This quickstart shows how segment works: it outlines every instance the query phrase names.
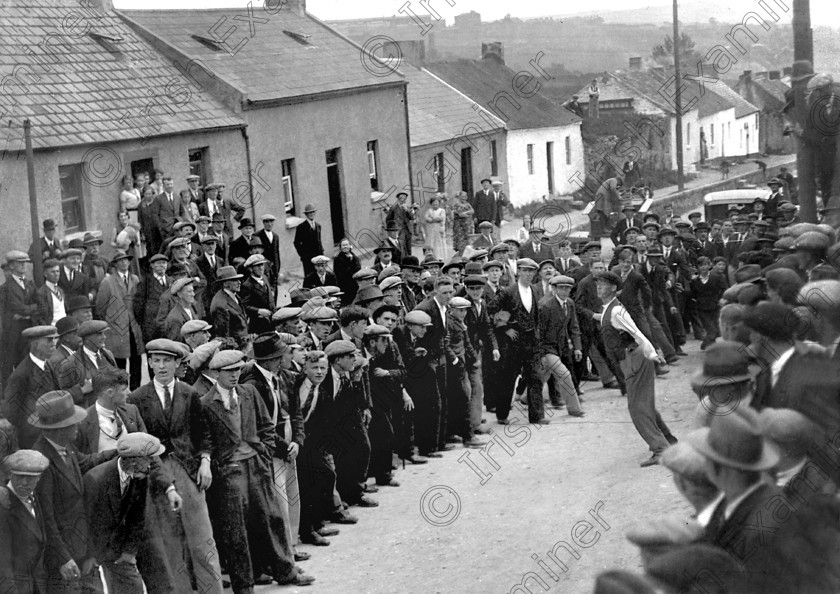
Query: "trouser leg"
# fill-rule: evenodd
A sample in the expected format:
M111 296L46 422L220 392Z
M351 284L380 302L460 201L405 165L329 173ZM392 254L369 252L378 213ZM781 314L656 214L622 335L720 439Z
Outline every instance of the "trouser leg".
M484 365L482 361L477 361L470 369L468 373L468 378L470 385L469 422L472 434L480 427L482 418L484 393L483 370ZM492 355L490 360L492 361Z
M428 368L415 377L410 377L406 387L415 405L414 417L415 429L415 440L420 454L426 454L437 451L440 427L440 415L441 399L438 390L436 376L432 368Z
M540 359L534 335L522 333L520 337L521 344L520 345L521 352L520 359L522 362L522 376L527 386L528 408L529 422L534 423L544 418L545 414L544 404L542 394L542 383L539 376Z
M435 378L437 385L438 392L440 396L439 421L438 441L437 450L444 450L446 437L449 435L447 426L448 416L447 366L447 363L442 360L435 370Z
M575 413L581 410L578 394L573 382L571 373L560 357L554 354L547 354L542 358L541 365L541 376L544 380L550 377L553 378L558 391L562 396L566 403L568 412Z
M211 514L217 518L213 529L219 528L216 539L222 552L226 570L229 575L234 592L243 591L253 587L254 581L253 568L247 532L248 517L251 512L248 499L249 490L247 470L242 463L231 463L219 469L215 476L210 488L213 492Z
M144 584L136 565L127 563L117 563L109 562L102 565L104 572L105 579L109 592L124 594L144 594Z
M447 370L448 390L447 400L448 404L448 436L458 436L465 440L469 439L472 434L470 428L470 383L463 364L453 366L449 365Z
M655 372L653 362L645 357L641 348L638 347L628 353L621 365L627 384L627 392L628 408L632 422L653 453L657 454L669 446L656 421L655 396Z

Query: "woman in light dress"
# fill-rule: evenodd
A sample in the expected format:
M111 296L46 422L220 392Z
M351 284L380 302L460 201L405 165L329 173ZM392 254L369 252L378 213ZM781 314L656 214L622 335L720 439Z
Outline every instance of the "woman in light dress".
M134 187L133 180L131 175L125 175L123 183L123 187L119 199L119 212L124 212L128 213L129 218L132 223L138 223L137 210L142 199L140 189Z
M445 209L440 206L440 199L435 197L430 200L429 207L424 216L425 225L426 243L430 245L434 251L435 256L444 261L448 259L445 240L445 229L446 213Z
M523 215L522 226L519 230L518 228L517 234L515 238L520 244L524 244L529 240L530 236L530 229L532 221L530 215Z
M114 228L111 246L124 251L132 257L130 268L132 273L139 276L140 270L140 260L146 258L145 248L145 244L141 242L140 233L140 225L131 221L128 213L121 210L118 214L118 225Z

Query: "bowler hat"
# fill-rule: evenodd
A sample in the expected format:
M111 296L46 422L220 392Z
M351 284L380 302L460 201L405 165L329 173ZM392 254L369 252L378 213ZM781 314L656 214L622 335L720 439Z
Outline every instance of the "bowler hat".
M59 336L60 337L77 331L79 327L79 323L74 317L67 316L58 320L55 326Z
M731 385L736 383L747 382L753 378L753 374L749 369L750 361L742 344L729 341L718 341L708 347L705 352L702 370L691 378L691 386L697 393L705 387L723 385Z
M710 427L703 427L689 434L686 440L693 448L706 457L724 466L745 471L759 471L768 470L776 466L780 457L777 447L763 438L756 411L750 407L738 407L733 413L714 417Z
M421 270L419 259L415 256L404 256L400 264L402 269Z
M482 178L480 181L480 182L482 185L485 181L489 183L493 183L492 182L490 178Z
M243 275L237 274L236 269L232 266L224 266L218 269L216 283L222 283L228 281L235 280L243 278Z
M395 247L389 243L385 242L383 242L372 251L377 254L383 251L391 251L391 252L395 251Z
M311 203L309 203L305 205L304 210L304 214L317 211L317 208Z
M88 297L86 296L73 296L68 298L67 302L66 311L68 314L78 310L85 309L92 309L92 306Z
M277 334L273 332L267 335L258 337L253 343L253 360L260 361L274 359L280 356L289 348L280 338Z
M246 217L245 217L240 220L239 227L239 229L243 229L245 227L253 227L255 226L253 222L250 218Z
M56 229L56 224L54 220L52 219L45 219L42 224L43 230L47 231Z
M84 234L83 241L83 245L87 245L95 243L100 244L100 245L104 243L101 237L96 236L92 233L89 232Z
M86 418L87 414L84 408L74 405L72 396L69 391L57 390L47 392L40 396L35 403L35 411L28 419L29 424L37 428L46 429L54 429L68 427L79 423Z

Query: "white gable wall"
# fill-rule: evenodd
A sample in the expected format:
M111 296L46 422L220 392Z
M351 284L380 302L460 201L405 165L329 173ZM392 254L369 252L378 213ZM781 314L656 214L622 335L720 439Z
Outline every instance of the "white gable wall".
M546 146L548 142L553 142L553 167L554 195L571 195L580 185L570 181L579 171L582 180L585 174L583 143L579 124L533 129L511 130L507 131L507 161L509 185L505 190L513 205L518 206L548 197L549 192L547 150ZM533 145L532 170L528 165L528 145ZM569 154L567 160L566 142L569 138Z

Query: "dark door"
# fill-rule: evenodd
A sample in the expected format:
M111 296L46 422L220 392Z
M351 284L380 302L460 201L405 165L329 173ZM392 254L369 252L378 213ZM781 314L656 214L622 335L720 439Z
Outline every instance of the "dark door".
M344 238L346 233L344 199L342 185L342 179L340 161L340 148L326 150L327 177L331 219L333 236L333 240L336 245Z
M554 182L554 164L553 157L554 159L553 142L547 142L546 145L547 173L548 191L549 195L553 195L555 187Z
M139 174L148 173L151 181L154 181L154 163L152 158L147 158L134 161L131 162L131 171L133 179Z
M462 191L466 192L468 197L472 198L474 194L473 183L472 162L471 147L466 147L461 149L461 187Z

